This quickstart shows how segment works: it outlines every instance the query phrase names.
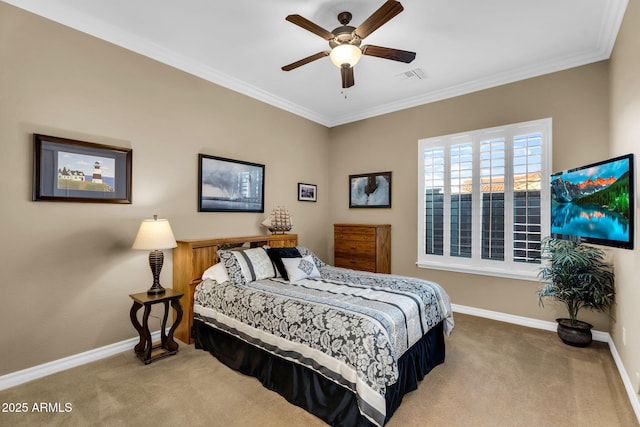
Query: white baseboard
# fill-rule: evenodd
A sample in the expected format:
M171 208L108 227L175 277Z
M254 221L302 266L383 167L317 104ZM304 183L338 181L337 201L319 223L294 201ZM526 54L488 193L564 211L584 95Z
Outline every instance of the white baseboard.
M12 373L0 376L0 391L12 387L65 370L98 360L126 351L132 351L134 346L139 342L139 338L137 337L78 354L67 357ZM160 331L156 331L151 334L152 338L152 342L160 340Z
M557 331L557 323L553 322L535 319L514 315L477 308L453 304L452 305L453 312L457 312L500 321L543 330L553 331ZM592 335L593 340L608 343L611 341L609 334L605 332L593 330Z
M634 388L631 380L626 371L612 339L610 339L608 343L613 358L615 362L628 395L632 406L639 422L640 422L640 403L639 396Z
M553 331L557 331L557 323L535 319L482 309L454 304L452 304L452 311L476 316L538 329ZM607 343L627 393L637 419L640 423L640 402L639 397L636 393L615 346L613 340L608 332L596 331L592 331L593 336L593 340Z

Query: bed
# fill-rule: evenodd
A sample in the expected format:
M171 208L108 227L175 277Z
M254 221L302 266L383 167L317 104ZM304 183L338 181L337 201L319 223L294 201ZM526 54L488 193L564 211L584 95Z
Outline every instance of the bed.
M234 238L181 241L174 252L174 286L185 293L185 312L192 318L188 337L179 338L209 352L230 368L258 378L264 386L279 393L289 401L335 426L382 426L391 418L406 393L417 388L419 381L445 358L444 336L453 329L453 319L448 295L436 283L402 276L354 271L325 264L307 248L298 245L296 235ZM176 281L176 268L183 281Z

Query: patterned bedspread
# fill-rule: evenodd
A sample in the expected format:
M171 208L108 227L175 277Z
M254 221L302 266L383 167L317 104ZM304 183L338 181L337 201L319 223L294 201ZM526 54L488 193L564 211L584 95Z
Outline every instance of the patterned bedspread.
M453 327L453 319L449 298L439 285L428 281L401 276L376 274L327 266L320 268L321 278L310 278L291 283L278 278L255 281L242 286L206 280L196 287L194 313L196 318L276 355L308 367L356 393L361 413L376 425L383 426L386 413L384 390L398 379L397 361L400 356L434 326L443 320L445 333L449 334Z

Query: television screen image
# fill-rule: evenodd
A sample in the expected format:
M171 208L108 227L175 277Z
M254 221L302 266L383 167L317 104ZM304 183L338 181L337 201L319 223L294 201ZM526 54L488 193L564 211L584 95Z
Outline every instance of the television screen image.
M551 175L551 236L557 238L629 249L634 247L634 214L635 210L634 173L634 160L633 153L615 158L565 171L555 173Z

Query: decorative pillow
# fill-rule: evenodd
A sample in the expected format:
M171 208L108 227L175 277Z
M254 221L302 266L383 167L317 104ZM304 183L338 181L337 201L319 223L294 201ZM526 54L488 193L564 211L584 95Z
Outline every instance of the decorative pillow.
M299 258L282 258L282 261L287 272L290 282L295 282L304 278L321 277L320 273L311 255Z
M230 279L229 278L227 271L223 263L219 262L206 270L205 271L202 276L202 280L212 279L219 283L222 283Z
M307 248L303 246L297 246L296 248L300 253L302 257L306 256L310 256L312 257L317 268L321 268L326 266L326 263L325 263L316 256L312 251Z
M252 249L238 250L233 251L223 250L218 251L218 256L225 267L230 280L236 284L243 285L248 282L268 278L275 277L275 269L264 248L250 248Z
M268 255L272 261L277 270L278 275L277 273L276 277L282 277L286 280L289 280L286 270L283 263L282 258L300 258L301 255L297 248L292 247L282 248L272 248L268 247L266 250Z

